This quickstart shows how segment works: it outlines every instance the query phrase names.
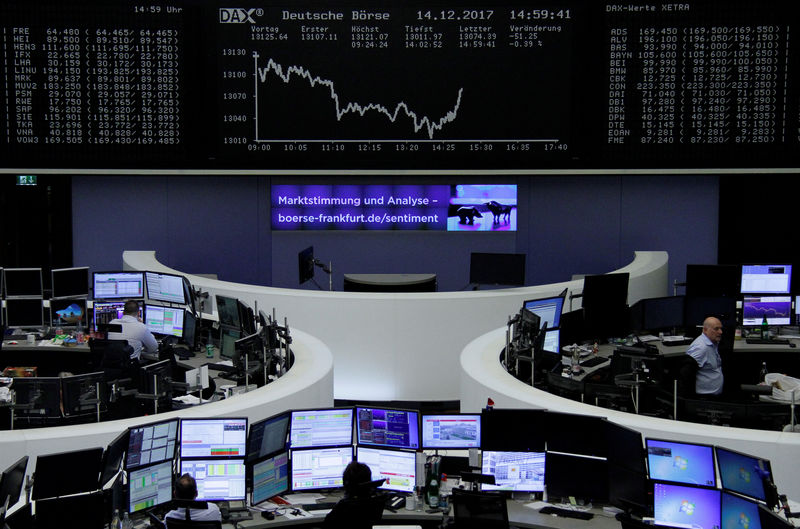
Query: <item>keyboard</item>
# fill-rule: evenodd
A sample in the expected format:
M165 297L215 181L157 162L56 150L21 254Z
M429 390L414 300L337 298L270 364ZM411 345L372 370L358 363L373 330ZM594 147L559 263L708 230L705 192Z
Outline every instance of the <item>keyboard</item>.
M553 514L562 517L586 520L592 519L594 515L589 512L562 508L551 506L546 506L538 511L543 514Z
M685 340L680 340L662 341L662 345L667 347L682 346L688 345L692 343L693 340L687 339Z
M302 509L306 511L322 510L326 510L331 509L336 505L336 502L319 502L317 503L309 504L305 504L298 506Z
M584 361L580 362L580 365L584 367L593 367L601 364L609 360L608 358L604 357L597 356L588 359Z
M208 363L208 370L221 371L227 373L233 373L239 371L235 366L218 363Z
M253 515L248 510L244 510L242 511L230 511L227 518L224 522L237 522L247 520L253 520Z
M747 344L764 345L789 345L789 341L785 339L765 339L752 337L749 337L745 339Z

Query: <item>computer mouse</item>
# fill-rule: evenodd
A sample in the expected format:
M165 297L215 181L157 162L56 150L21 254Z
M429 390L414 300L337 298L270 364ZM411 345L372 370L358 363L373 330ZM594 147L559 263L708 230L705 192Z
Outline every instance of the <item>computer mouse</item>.
M274 520L275 518L275 513L271 511L262 511L261 515L264 519L269 520Z

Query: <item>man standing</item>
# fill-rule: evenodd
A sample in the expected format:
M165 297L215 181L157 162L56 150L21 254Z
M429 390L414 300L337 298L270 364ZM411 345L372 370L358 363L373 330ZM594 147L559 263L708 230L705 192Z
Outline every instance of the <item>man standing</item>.
M689 347L686 354L692 357L696 362L698 367L695 380L695 392L699 395L718 395L722 393L724 379L721 364L721 359L718 348L723 333L721 321L714 317L709 317L704 320L702 334L695 339Z

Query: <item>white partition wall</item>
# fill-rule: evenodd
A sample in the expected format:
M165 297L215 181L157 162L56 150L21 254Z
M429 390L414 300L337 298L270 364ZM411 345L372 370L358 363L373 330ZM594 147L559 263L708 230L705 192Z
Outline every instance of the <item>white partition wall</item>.
M123 255L124 269L161 271L186 275L192 284L213 296L218 294L237 298L268 313L275 307L280 318L287 317L289 325L308 330L325 343L333 353L335 368L334 396L341 399L392 400L455 400L459 398L458 358L465 345L475 337L505 324L509 315L518 312L524 300L558 294L566 288L571 293L581 293L582 280L537 286L489 291L420 293L353 293L283 289L225 282L187 274L161 265L152 251L126 251ZM668 257L666 252L636 252L634 261L619 271L630 272L629 304L647 297L668 295ZM573 308L581 307L578 298Z

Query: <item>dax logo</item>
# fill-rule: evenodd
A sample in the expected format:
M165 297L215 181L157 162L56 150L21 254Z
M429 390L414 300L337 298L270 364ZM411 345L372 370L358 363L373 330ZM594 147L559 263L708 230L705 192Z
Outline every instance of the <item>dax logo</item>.
M264 10L255 8L246 9L244 8L219 8L219 23L226 23L242 24L249 23L254 24L257 22L253 17L253 15L261 16Z

